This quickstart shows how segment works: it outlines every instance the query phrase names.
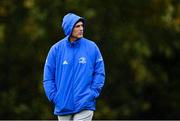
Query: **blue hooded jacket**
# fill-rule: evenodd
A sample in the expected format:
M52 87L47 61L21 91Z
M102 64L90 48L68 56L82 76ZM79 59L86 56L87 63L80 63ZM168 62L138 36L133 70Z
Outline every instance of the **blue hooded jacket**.
M95 106L96 104L95 100L99 95L104 84L105 76L104 62L100 51L95 43L83 37L73 42L68 41L74 26L78 20L82 20L84 23L84 19L72 13L68 13L63 19L62 26L66 37L55 44L51 48L46 59L44 70L43 84L46 95L49 100L55 105L54 114L57 115L64 115L71 114L79 112L84 109L91 110L95 110Z

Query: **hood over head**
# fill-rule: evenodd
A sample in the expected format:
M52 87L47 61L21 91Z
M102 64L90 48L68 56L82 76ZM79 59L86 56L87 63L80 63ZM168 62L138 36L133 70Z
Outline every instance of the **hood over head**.
M78 21L80 20L84 23L82 24L85 24L85 19L73 13L69 13L65 15L63 19L62 25L63 31L64 29L64 33L67 37L67 35L71 35L73 28Z

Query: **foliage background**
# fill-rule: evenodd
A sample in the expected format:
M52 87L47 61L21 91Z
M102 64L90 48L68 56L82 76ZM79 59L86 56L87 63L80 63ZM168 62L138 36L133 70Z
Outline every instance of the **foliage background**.
M0 90L0 119L57 119L53 114L53 105L50 104L45 96L42 84L42 79L44 62L50 47L64 36L61 26L62 17L69 12L73 12L84 17L87 21L85 37L95 41L99 47L103 55L105 62L107 76L105 85L101 94L97 102L97 111L95 112L94 119L180 119L180 45L180 0L0 0Z

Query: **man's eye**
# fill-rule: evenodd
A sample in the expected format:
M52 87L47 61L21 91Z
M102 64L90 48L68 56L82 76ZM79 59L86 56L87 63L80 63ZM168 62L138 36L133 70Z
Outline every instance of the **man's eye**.
M76 25L78 26L74 26L77 28L83 25Z

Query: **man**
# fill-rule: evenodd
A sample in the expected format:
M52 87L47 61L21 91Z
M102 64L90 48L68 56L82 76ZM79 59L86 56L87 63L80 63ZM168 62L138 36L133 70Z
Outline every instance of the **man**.
M96 102L95 101L99 95L104 84L105 75L104 64L103 59L99 50L95 43L83 37L85 22L84 18L78 16L72 13L69 13L63 17L62 27L66 36L66 37L52 46L47 56L44 68L44 75L43 84L46 95L51 102L55 105L54 114L58 116L58 120L92 120L93 112L95 109Z

